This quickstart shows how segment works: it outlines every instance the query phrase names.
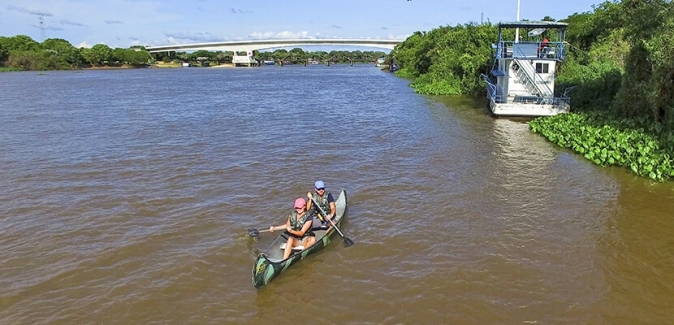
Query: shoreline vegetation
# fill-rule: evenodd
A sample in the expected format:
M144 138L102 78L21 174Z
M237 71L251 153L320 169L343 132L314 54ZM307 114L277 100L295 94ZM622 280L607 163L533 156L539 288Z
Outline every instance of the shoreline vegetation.
M623 166L641 176L660 182L674 179L674 50L674 2L667 0L613 0L594 6L592 12L576 13L559 21L568 23L567 37L568 57L558 70L557 89L575 88L568 94L571 99L571 113L532 119L529 123L530 129L559 146L573 150L594 163L603 166ZM416 32L394 48L387 60L395 60L400 69L395 72L396 76L414 79L410 85L418 93L430 95L470 95L478 97L486 95L486 86L479 76L491 70L493 53L492 45L497 36L497 25L488 23L438 27L428 32ZM547 16L540 20L557 21Z
M76 48L65 39L47 39L40 43L25 35L17 35L10 37L0 36L0 71L30 71L95 69L121 69L154 67L159 68L188 67L216 67L221 68L232 67L232 61L235 53L231 51L213 51L199 50L191 53L183 52L174 52L150 53L142 46L133 46L129 48L111 48L104 44L97 44L90 48ZM341 63L374 63L387 54L381 51L333 51L329 52L321 51L311 52L298 48L294 48L289 51L285 49L279 49L272 52L253 51L257 66L265 62L272 62L279 65L304 65L320 63L334 64Z

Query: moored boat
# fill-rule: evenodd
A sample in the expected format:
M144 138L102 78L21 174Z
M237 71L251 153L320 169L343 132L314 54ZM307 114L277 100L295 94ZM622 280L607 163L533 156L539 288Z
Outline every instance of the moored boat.
M567 95L570 88L561 93L555 93L555 81L558 67L566 58L566 48L565 37L568 24L560 22L536 21L519 21L498 24L498 38L497 43L492 45L494 49L494 64L491 76L481 75L487 84L487 92L488 104L494 116L547 116L570 112L570 99ZM506 39L506 35L512 35L512 33L504 33L506 29L517 29L515 39ZM524 39L519 39L519 29L524 29Z
M252 273L252 280L253 284L256 288L260 288L268 283L276 276L284 271L296 262L304 258L312 253L322 249L328 245L335 231L335 226L328 229L321 228L312 230L316 237L316 243L308 248L299 250L293 250L292 254L286 259L283 259L283 253L288 235L284 232L275 239L267 252L258 255L253 266ZM341 190L339 196L335 202L336 208L335 219L335 223L339 229L344 218L347 206L347 195L345 190Z

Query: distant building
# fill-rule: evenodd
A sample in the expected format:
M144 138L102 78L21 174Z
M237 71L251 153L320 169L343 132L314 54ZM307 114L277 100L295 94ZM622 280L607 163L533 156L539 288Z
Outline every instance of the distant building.
M381 57L376 60L375 65L376 67L380 67L384 64L385 60L385 57Z

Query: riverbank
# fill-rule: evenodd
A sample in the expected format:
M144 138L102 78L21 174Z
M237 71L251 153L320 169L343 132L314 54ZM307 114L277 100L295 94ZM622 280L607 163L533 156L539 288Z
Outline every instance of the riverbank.
M128 69L141 69L150 67L148 66L137 66L125 64L118 66L90 66L78 68L81 70L109 70Z
M180 63L172 63L174 62L169 63L157 62L159 63L152 64L151 67L154 68L183 68L184 66ZM235 65L231 63L222 63L224 64L215 65L204 67L205 68L231 68L235 67ZM188 66L190 67L201 68L201 66Z
M234 64L230 63L223 63L223 64L212 66L209 67L211 68L232 68L237 67Z
M158 62L153 64L140 66L126 64L118 66L90 66L68 69L71 70L110 70L133 69L161 68L183 68L182 63L172 63L174 62L166 63L162 62ZM30 71L58 71L56 70L22 70L15 67L0 67L0 72L7 72ZM232 68L237 67L231 63L224 63L222 64L205 67L203 68ZM189 66L196 68L202 68L199 66Z

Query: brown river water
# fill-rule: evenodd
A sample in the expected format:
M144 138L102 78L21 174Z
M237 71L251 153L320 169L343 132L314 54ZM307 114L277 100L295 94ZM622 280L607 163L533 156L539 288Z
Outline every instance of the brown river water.
M418 96L404 80L369 65L211 69L167 69L1 73L0 82L0 324L674 324L674 184L657 184L621 168L602 168L531 133L523 121L490 117L481 100ZM247 228L264 229L283 222L295 198L308 192L317 178L335 195L344 188L349 194L348 211L341 230L356 244L347 248L337 235L327 248L294 265L261 290L250 283L254 255L267 249L274 236L262 233L257 241L247 236Z

